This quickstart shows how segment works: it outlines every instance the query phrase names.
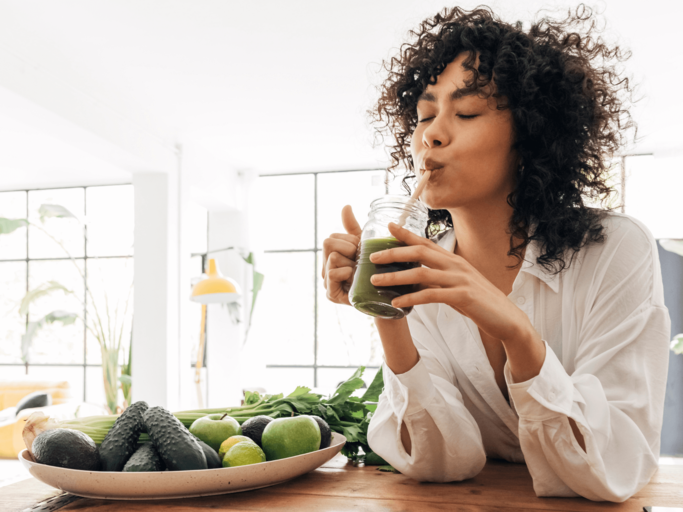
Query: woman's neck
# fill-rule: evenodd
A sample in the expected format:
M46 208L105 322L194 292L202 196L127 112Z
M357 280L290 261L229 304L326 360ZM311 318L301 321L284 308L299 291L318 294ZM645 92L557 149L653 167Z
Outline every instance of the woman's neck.
M465 259L485 277L507 295L511 292L513 283L522 265L512 270L505 268L510 265L516 265L518 261L515 257L506 255L510 248L510 236L507 232L513 209L505 203L497 207L489 205L478 209L463 207L449 210L451 215L457 240L454 253Z

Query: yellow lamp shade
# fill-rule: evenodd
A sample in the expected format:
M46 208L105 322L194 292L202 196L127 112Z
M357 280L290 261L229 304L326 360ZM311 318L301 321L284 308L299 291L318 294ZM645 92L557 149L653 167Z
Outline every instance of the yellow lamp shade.
M240 293L237 283L232 280L221 275L216 264L215 259L210 259L207 277L195 284L192 290L190 300L203 304L224 303L237 302L240 298Z

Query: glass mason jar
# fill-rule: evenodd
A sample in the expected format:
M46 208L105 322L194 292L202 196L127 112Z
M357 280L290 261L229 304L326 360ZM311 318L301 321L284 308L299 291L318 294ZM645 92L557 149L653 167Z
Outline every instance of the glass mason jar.
M403 227L413 233L424 238L428 219L428 209L419 201L411 202L409 197L392 195L387 195L372 201L368 222L363 227L352 284L349 291L349 300L356 309L370 316L388 319L399 319L411 312L413 306L406 308L398 308L391 305L391 301L396 297L417 291L417 285L375 286L369 281L372 275L411 269L421 266L416 262L398 262L390 264L373 264L369 258L372 253L405 245L390 234L388 227L389 222L400 224L401 216L408 215Z

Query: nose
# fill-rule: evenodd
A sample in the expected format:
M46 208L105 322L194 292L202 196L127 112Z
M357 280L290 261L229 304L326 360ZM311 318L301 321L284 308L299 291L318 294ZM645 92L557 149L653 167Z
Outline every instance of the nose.
M442 122L442 116L437 115L428 126L423 133L422 139L423 145L427 148L431 148L445 146L450 142L450 138L446 129L446 128Z

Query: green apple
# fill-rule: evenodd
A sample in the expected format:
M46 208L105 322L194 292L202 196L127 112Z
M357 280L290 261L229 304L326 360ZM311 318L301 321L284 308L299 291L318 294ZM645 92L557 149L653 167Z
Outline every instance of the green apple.
M311 416L302 415L300 416L275 419L266 426L262 435L262 447L268 461L276 460L312 452L319 449L321 441L321 435L319 425Z
M232 436L242 434L242 430L237 420L232 417L220 414L212 414L199 418L193 422L189 429L189 431L217 452L222 442Z

